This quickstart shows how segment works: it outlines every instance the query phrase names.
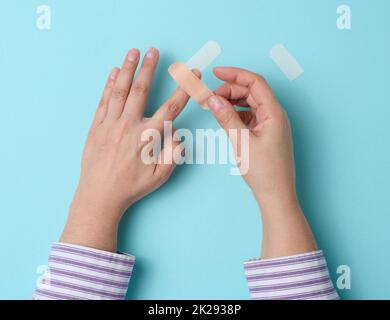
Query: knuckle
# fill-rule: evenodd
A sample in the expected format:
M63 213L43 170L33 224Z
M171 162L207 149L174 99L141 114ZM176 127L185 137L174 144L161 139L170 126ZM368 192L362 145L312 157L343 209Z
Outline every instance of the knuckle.
M121 100L125 100L127 97L127 90L120 88L114 88L113 92L112 93L112 98L114 99Z
M171 174L171 171L169 170L162 170L162 172L159 172L157 175L157 180L162 183L168 180Z
M107 105L107 100L105 98L101 98L98 105L98 110L104 109Z
M132 71L136 68L137 64L137 62L131 61L125 61L127 62L123 64L122 69L125 71L131 72Z
M106 90L110 90L114 88L115 82L115 81L111 79L110 78L108 82L107 80L106 86Z
M167 102L167 112L170 114L176 114L178 113L180 109L179 105L176 101L172 100Z
M273 116L273 117L275 120L277 122L281 124L287 121L285 120L287 119L283 112L276 112Z
M86 149L96 148L103 149L108 145L109 138L108 137L108 133L104 128L100 128L98 129L94 129L89 132L87 140Z
M143 134L142 134L135 139L137 139L136 146L135 150L137 154L140 154L144 152L154 152L154 150L158 148L158 141L154 140L154 136L147 131L142 132L146 133L144 137Z
M256 80L261 83L266 84L267 84L267 80L261 75L259 74L255 74Z
M136 84L132 87L131 92L131 94L134 96L145 96L147 94L148 90L149 89L147 85L140 83Z
M288 115L286 111L284 109L280 108L280 110L278 110L275 114L275 118L280 122L288 122L289 120Z
M256 78L261 81L265 81L265 79L261 74L255 73Z
M138 140L135 150L137 154L141 154L146 146L148 145L149 141L144 141L140 140L139 142Z

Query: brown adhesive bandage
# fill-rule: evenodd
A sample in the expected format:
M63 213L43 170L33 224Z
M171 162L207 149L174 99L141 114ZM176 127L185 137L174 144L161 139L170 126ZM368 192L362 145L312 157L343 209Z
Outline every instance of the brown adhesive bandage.
M169 67L168 71L172 77L185 92L206 110L210 110L207 104L208 99L215 94L214 93L188 68L186 64L181 62L177 62Z

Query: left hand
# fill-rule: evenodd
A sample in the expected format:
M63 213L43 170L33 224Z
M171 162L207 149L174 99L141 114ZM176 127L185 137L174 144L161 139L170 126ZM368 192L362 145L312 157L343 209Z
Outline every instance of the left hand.
M158 62L159 54L157 50L153 48L148 51L143 60L142 65L136 78L135 74L141 54L137 49L130 50L125 59L121 69L115 68L108 79L98 108L88 136L83 155L80 181L71 206L68 222L62 237L61 241L108 250L115 251L116 242L116 229L120 219L126 209L135 202L162 185L170 177L176 163L146 164L141 158L141 150L148 142L141 142L141 134L148 129L156 129L162 132L164 121L173 121L183 109L190 98L181 88L177 89L173 94L157 111L150 119L143 116L154 73ZM172 157L163 147L160 156L164 157ZM180 143L172 141L173 149Z

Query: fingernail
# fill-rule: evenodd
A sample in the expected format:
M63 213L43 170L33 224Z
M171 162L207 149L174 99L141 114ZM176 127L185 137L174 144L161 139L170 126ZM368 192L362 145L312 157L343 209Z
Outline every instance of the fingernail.
M208 100L208 105L212 110L217 112L218 111L226 107L226 106L222 99L219 97L215 95L212 95Z
M135 49L131 49L129 52L127 57L128 61L133 62L137 61L138 57L138 51Z
M111 80L115 81L119 73L119 69L118 68L114 68L111 73L109 77Z
M157 54L157 49L153 48L150 48L146 54L146 58L151 59L155 58L155 57Z

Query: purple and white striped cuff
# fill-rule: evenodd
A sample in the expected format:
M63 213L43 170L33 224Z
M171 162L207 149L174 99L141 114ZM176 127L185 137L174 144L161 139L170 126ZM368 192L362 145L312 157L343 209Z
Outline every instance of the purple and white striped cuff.
M41 278L33 297L34 300L120 300L125 298L128 285L136 257L118 253L113 253L86 247L63 243L54 243L51 250L49 258L48 269Z
M251 260L244 263L244 267L249 289L252 299L259 300L329 300L340 299L334 287L330 278L326 262L322 251L315 252L301 254L285 257L261 260Z

